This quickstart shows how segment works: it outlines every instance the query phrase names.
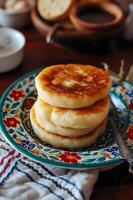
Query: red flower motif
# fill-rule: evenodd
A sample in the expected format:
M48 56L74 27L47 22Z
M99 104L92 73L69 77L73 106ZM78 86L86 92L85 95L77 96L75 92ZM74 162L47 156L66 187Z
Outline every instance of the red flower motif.
M129 106L129 107L133 112L133 104L132 102Z
M24 90L12 90L11 94L9 96L15 100L13 101L17 101L22 97L26 96L25 95L23 91Z
M132 140L133 140L133 126L130 126L127 132L126 133L126 137Z
M28 98L26 102L25 103L25 108L29 110L30 110L32 106L35 102L35 99L31 98Z
M15 128L19 123L20 125L20 123L16 118L12 117L10 118L6 118L6 120L4 120L4 122L6 125L6 126Z
M66 152L64 153L60 155L59 154L59 158L65 162L72 163L77 163L79 159L80 161L81 157L76 153Z

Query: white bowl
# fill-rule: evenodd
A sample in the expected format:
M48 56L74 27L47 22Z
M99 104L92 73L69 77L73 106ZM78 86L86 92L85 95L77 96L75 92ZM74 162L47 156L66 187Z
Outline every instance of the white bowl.
M8 12L7 10L3 9L3 5L5 0L0 0L0 25L3 26L14 28L21 28L27 25L28 23L29 25L30 19L30 12L32 8L33 4L32 2L34 1L29 0L30 4L31 4L31 8L28 9L22 12Z
M9 28L0 28L0 73L9 71L17 67L22 62L24 54L24 48L26 41L24 35L20 32L16 30Z

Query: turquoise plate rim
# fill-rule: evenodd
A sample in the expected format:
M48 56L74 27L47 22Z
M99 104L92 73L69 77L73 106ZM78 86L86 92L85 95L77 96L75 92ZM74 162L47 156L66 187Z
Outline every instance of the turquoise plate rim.
M17 144L16 143L8 133L5 129L2 118L2 112L3 103L6 97L9 92L15 85L15 84L24 79L32 74L37 73L43 68L39 68L32 71L23 75L17 79L12 83L9 86L4 92L0 100L0 126L1 132L5 138L9 143L12 147L21 153L29 158L41 163L46 164L53 165L59 167L73 169L84 169L101 168L109 166L118 164L122 162L124 160L120 157L113 160L103 161L99 163L81 164L75 164L67 163L59 162L61 163L51 160L53 161L43 158L39 157L25 150ZM123 81L125 82L129 83L128 84L133 86L133 84L127 81Z

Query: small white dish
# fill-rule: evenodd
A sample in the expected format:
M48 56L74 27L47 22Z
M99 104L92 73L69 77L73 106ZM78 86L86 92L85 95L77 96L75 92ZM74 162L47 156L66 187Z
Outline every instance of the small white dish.
M15 68L22 62L24 54L25 39L24 35L20 32L16 30L10 28L6 28L0 28L0 73L6 72L11 70Z
M5 0L0 0L0 25L3 26L14 28L21 28L29 24L31 19L30 18L30 12L34 4L33 5L33 1L29 0L29 2L31 5L31 7L21 12L10 12L7 10L3 9L3 7Z

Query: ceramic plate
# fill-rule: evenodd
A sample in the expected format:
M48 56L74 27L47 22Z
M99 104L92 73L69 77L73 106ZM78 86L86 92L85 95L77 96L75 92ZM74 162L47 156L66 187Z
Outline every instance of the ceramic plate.
M110 94L116 107L122 110L126 108L127 110L126 114L121 116L116 110L111 109L109 114L109 118L107 128L104 134L100 136L96 143L89 148L73 150L73 149L68 150L55 148L47 144L43 143L37 138L32 129L29 118L29 112L31 107L36 100L37 94L35 88L34 79L40 70L37 70L24 76L20 78L16 81L6 90L1 99L0 106L0 120L1 130L4 136L10 144L14 148L26 156L39 162L56 166L60 167L76 169L99 168L117 164L122 161L117 145L114 139L114 131L110 119L113 119L119 131L129 146L132 146L133 136L133 85L127 82L124 82L116 88L112 88L111 92Z

